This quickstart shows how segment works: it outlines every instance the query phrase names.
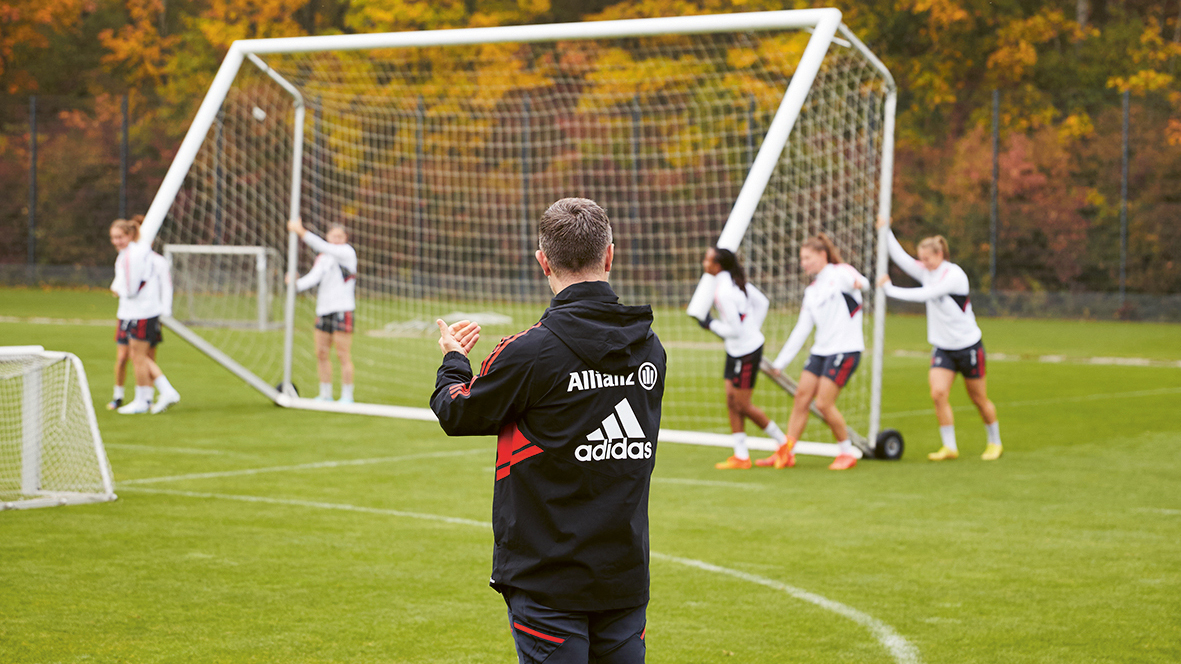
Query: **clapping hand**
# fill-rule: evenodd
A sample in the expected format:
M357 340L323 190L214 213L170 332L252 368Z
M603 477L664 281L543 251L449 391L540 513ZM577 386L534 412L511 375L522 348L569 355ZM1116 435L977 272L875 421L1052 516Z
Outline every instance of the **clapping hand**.
M457 322L449 326L441 319L437 319L440 335L439 345L443 353L458 352L466 356L471 350L479 339L480 327L478 323L465 320Z

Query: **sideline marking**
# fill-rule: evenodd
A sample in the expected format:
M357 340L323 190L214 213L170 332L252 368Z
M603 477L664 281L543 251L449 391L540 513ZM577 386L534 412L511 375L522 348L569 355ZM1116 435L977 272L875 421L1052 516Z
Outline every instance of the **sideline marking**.
M1024 407L1120 398L1181 394L1181 387L1171 387L1127 392L1085 395L1010 402L995 404L999 407ZM881 414L881 418L906 417L920 415L932 415L934 412L933 407L921 410L901 411ZM953 411L969 411L976 410L974 406L967 405L953 407Z
M36 324L53 325L113 326L118 323L113 318L107 319L83 319L79 318L67 319L40 317L28 317L30 318L7 316L0 316L0 323Z
M866 628L899 664L921 664L922 660L917 648L887 624L861 611L814 593L767 578L693 559L678 557L651 551L651 557L662 561L675 563L705 571L729 576L783 592L796 599L810 603L828 611L836 613ZM489 522L430 514L379 508L371 508L345 504L272 498L244 495L193 492L150 488L130 487L131 490L147 493L199 498L206 498L355 512L402 517L491 529Z
M745 483L710 480L701 480L682 478L674 478L652 477L652 482L697 486L702 486L762 490L768 487L762 484Z
M1076 364L1114 366L1156 367L1181 368L1181 360L1166 360L1132 357L1076 356L1054 355L1027 356L997 352L988 352L987 357L988 361L1017 362L1032 362L1050 364ZM917 358L928 358L932 356L930 352L904 350L899 349L892 352L894 357Z
M231 452L209 449L177 447L165 447L150 445L145 445L121 443L104 443L105 447L111 449L122 449L145 450L156 452L168 452L184 454L214 455L256 456L242 453Z
M408 455L362 459L317 462L302 464L204 473L123 480L115 483L120 486L200 479L204 479L261 474L265 473L365 465L389 462L433 458L442 458L488 452L488 447L467 450L426 453Z

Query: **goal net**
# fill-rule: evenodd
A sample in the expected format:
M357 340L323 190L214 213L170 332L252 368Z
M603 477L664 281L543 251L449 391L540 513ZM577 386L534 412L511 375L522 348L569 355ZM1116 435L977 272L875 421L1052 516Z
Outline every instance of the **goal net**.
M47 351L34 347L0 347L0 428L0 510L107 501L115 499L111 473L99 432L83 367L79 359L70 353Z
M343 223L359 258L353 346L357 406L285 399L270 386L292 382L307 394L317 382L313 340L314 300L283 285L282 325L220 325L252 297L205 297L211 311L176 324L266 394L287 405L423 417L438 363L436 320L477 319L484 327L482 356L497 340L535 323L553 296L533 259L539 215L556 199L578 195L596 200L612 218L616 247L612 284L626 303L651 303L670 359L662 438L719 443L728 429L722 386L723 345L684 314L701 278L701 256L712 243L739 251L751 281L770 296L766 354L773 357L792 329L807 280L797 263L800 243L820 230L829 234L850 262L872 279L879 269L873 219L888 208L894 82L879 61L844 27L834 9L538 26L245 41L232 47L147 217L144 234L171 245L266 248L280 256L290 277L307 272L316 257L284 229L294 213L315 233ZM874 430L871 351L838 404L863 437ZM755 393L755 401L784 425L791 397L767 381ZM192 289L223 295L216 271L195 271ZM814 417L806 438L831 440ZM867 297L867 322L883 305ZM260 284L239 267L240 283ZM803 356L788 371L799 374Z

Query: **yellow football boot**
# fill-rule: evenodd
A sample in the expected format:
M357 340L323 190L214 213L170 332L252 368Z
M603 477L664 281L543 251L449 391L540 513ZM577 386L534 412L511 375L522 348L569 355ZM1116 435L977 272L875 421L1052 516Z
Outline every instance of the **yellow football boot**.
M943 446L936 452L928 454L928 459L934 461L953 460L958 458L958 451L952 450L945 446Z
M988 443L985 450L981 456L982 459L987 461L996 460L1003 454L1003 448L1001 444L992 443Z

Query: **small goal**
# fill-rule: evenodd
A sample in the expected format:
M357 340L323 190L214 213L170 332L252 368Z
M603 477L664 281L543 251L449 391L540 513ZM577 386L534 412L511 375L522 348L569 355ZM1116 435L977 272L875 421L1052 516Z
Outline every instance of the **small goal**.
M0 347L0 503L0 510L17 509L111 501L116 499L110 467L101 438L83 366L78 357L66 352L45 351L41 346Z

